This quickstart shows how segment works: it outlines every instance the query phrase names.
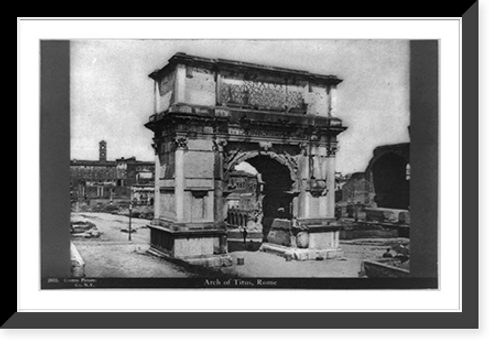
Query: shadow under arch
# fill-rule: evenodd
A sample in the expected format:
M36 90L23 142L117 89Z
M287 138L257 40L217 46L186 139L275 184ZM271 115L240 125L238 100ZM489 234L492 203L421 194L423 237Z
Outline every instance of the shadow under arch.
M292 206L293 198L297 193L292 190L294 186L295 172L292 164L288 164L287 160L281 156L273 152L268 152L264 153L251 151L244 154L231 164L231 170L238 164L244 161L253 166L260 175L262 180L259 184L259 195L262 205L262 226L263 240L265 241L275 218L282 218L291 219L293 215L293 208Z

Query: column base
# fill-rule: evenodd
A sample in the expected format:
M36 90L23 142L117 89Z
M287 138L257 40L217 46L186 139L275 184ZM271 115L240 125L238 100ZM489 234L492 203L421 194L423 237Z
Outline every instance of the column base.
M302 222L300 226L292 226L292 221L285 219L275 219L272 225L266 242L260 247L260 251L268 252L284 256L288 258L302 261L305 260L312 260L335 259L343 256L343 253L339 246L339 233L340 227L336 222L326 218L322 219Z
M323 249L309 248L300 248L288 247L280 245L269 243L265 243L261 245L259 251L266 252L279 255L288 258L299 261L312 260L337 259L343 257L343 251L339 248L327 248Z

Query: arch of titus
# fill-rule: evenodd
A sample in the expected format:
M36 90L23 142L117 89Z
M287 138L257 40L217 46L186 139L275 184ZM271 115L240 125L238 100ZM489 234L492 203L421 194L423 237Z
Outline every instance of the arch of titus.
M227 251L225 220L227 216L226 198L231 192L228 182L230 173L242 160L250 163L261 173L263 182L263 212L264 242L260 250L282 253L298 260L334 257L338 252L338 228L335 218L335 157L337 146L337 135L346 129L335 113L337 85L343 81L334 75L321 75L308 72L220 59L210 59L177 53L169 61L167 65L149 75L154 81L155 111L145 126L154 132L153 145L156 154L155 203L155 217L149 226L151 231L151 247L167 255L193 263L214 266L231 265L231 258Z

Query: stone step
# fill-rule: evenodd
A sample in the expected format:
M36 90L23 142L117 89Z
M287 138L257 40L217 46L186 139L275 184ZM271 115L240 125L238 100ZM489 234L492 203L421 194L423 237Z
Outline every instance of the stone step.
M319 249L314 249L306 248L304 249L287 247L274 244L270 243L265 243L261 245L259 250L265 252L276 254L285 257L287 260L290 259L302 261L309 260L339 259L340 260L344 259L343 255L343 251L339 248Z

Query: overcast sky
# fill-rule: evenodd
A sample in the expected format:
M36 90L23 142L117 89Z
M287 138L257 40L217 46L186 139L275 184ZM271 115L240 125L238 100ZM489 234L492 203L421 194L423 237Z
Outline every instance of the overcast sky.
M148 76L152 71L163 67L171 56L177 52L212 58L221 58L309 71L313 73L336 75L344 80L338 87L338 115L348 129L339 136L339 150L337 156L337 170L345 174L358 171L364 171L375 147L379 145L408 142L409 108L409 42L402 40L106 40L93 41L71 41L71 158L76 159L98 160L98 142L106 139L108 160L134 156L140 160L155 160L152 146L152 132L143 126L154 112L153 81Z

